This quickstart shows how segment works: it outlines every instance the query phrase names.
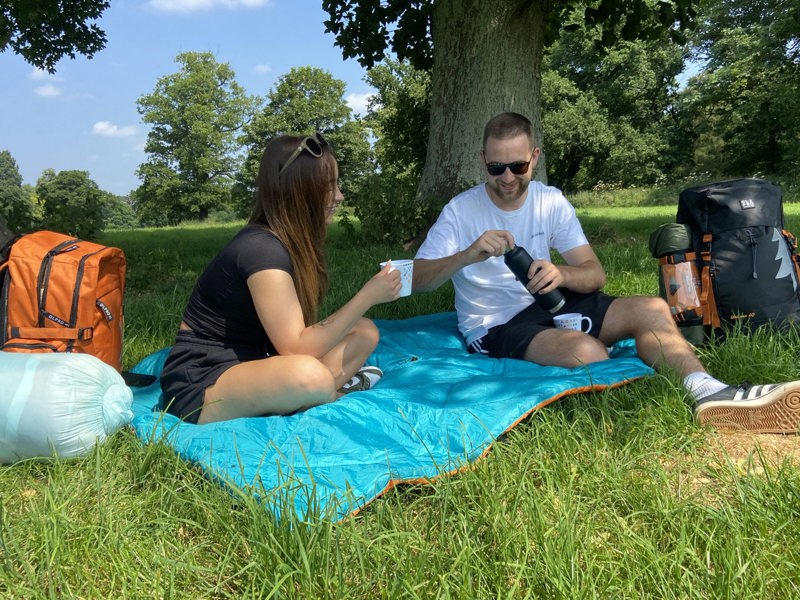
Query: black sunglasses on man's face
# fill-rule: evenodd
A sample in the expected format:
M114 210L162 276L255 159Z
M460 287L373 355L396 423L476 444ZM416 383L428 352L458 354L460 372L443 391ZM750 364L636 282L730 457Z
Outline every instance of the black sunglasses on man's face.
M520 161L509 163L489 162L491 163L484 163L490 176L499 176L503 174L507 168L510 169L511 173L515 175L522 175L527 172L532 159L525 162Z

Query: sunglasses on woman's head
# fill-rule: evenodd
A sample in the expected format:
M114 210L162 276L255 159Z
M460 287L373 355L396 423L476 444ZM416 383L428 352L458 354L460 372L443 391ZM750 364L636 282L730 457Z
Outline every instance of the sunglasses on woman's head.
M503 174L507 168L510 169L511 173L515 175L522 175L526 173L532 159L525 162L520 161L509 163L502 163L496 162L484 163L490 176L499 176Z
M304 150L316 158L318 158L322 156L323 149L329 145L321 133L317 132L313 136L309 136L302 139L299 145L280 169L279 171L279 175L283 173L296 159L302 152Z

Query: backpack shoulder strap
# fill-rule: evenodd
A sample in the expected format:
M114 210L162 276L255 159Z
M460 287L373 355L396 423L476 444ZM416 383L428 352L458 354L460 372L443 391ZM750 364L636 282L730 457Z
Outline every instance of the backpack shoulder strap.
M702 238L700 257L700 271L701 291L700 296L701 300L701 304L704 308L703 317L703 324L716 328L720 327L720 321L715 300L712 280L711 265L711 245L713 238L712 233L705 233Z
M4 244L0 250L0 267L4 267L8 260L13 244L23 236L20 234L16 234Z
M22 235L15 235L0 248L0 348L3 347L8 339L8 291L10 280L8 270L8 261L12 246Z

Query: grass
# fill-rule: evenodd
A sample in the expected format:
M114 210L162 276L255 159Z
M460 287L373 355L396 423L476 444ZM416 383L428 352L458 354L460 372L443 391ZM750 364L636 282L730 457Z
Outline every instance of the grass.
M668 373L602 393L569 397L533 414L468 471L427 484L395 488L354 517L336 524L309 515L289 515L279 522L250 496L221 488L160 443L143 446L129 429L123 430L87 456L78 459L26 461L0 470L0 597L5 598L642 598L780 598L797 596L800 588L800 478L795 437L721 435L695 427L688 403ZM111 232L101 241L124 248L129 263L125 367L171 342L186 299L201 268L237 229L237 225ZM659 224L674 219L675 206L641 204L630 207L579 208L580 217L608 272L611 294L654 294L657 268L647 249L648 235ZM702 350L710 371L729 381L800 378L798 335L763 331L750 336L735 335L723 345ZM364 244L333 228L328 244L332 288L322 312L328 313L352 295L383 259L411 256L400 248ZM373 308L370 317L392 319L453 309L450 285L433 293L417 295ZM800 232L800 205L786 205L789 229Z

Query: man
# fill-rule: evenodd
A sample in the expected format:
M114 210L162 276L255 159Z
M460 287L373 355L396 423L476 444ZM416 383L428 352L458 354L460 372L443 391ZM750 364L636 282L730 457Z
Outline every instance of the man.
M487 181L460 194L447 204L417 253L413 273L413 291L430 291L451 278L455 288L455 302L460 330L472 352L527 360L541 364L571 368L609 358L607 347L624 338L634 338L640 359L657 369L669 368L678 374L696 404L695 417L699 423L727 429L744 429L757 432L796 433L800 418L800 381L773 385L731 386L710 377L676 326L666 303L658 297L611 297L599 291L607 281L604 270L582 230L574 210L558 189L530 180L541 152L534 142L530 120L516 113L499 113L485 126L481 156ZM567 300L560 313L577 312L592 318L589 333L555 328L551 314L537 303L531 293L544 294L559 288ZM505 264L502 255L517 244L527 249L534 259L528 272L529 282L525 290ZM551 249L559 252L565 265L550 262Z

